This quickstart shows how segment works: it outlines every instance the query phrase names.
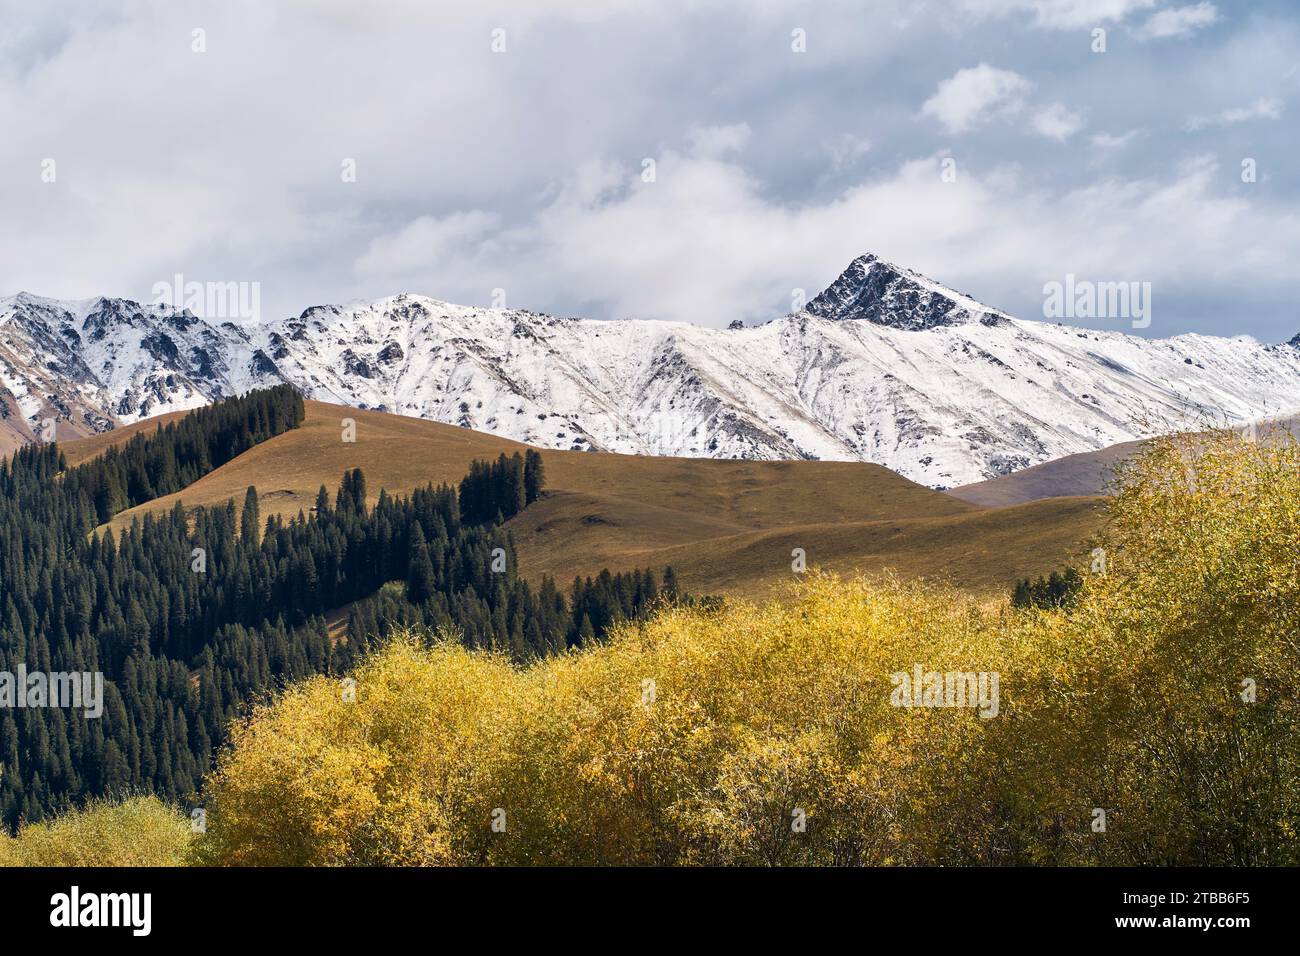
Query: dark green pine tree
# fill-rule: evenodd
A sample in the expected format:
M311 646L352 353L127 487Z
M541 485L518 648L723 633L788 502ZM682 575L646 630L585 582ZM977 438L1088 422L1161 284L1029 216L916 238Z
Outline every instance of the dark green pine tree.
M524 466L525 504L530 504L539 499L544 488L545 484L544 461L539 451L530 448L525 453Z
M672 566L665 566L663 576L663 581L662 592L669 602L675 602L679 596L679 589L677 577L675 570Z
M353 505L358 514L365 515L367 504L367 492L365 476L361 468L358 467L353 470Z
M512 517L521 512L527 505L524 459L516 452L506 464L504 504L504 510L507 517Z
M260 546L260 520L258 495L255 486L249 486L246 492L241 518L240 535L242 544L247 551L256 551Z
M410 547L409 565L407 577L407 597L413 604L422 605L434 595L436 585L434 568L423 532L418 522L412 525Z

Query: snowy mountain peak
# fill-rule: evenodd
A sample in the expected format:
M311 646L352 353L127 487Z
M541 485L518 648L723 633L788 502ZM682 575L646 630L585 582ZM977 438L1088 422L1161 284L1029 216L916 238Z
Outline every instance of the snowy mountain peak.
M926 277L873 255L863 255L802 311L764 323L718 328L648 320L602 321L452 304L410 293L369 301L311 306L295 317L236 325L165 306L102 298L67 303L24 294L0 300L0 452L47 434L52 420L61 440L286 381L317 400L432 419L551 448L688 457L870 461L937 488L971 483L1055 458L1210 421L1245 422L1300 409L1300 335L1287 346L1191 334L1163 340L1014 319Z
M1010 317L920 274L886 261L873 254L865 254L855 259L835 281L807 305L805 311L818 317L837 321L862 320L903 330L918 331L940 327L976 322L993 326Z
M0 300L0 450L47 434L52 422L57 439L65 440L167 412L197 407L230 394L283 381L278 371L244 331L228 323L216 327L186 310L120 298L99 297L75 301L61 301L22 293Z

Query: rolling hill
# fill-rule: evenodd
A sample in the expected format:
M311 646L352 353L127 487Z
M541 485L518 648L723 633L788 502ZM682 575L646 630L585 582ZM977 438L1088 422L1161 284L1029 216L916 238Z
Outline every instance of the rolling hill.
M1098 496L1112 493L1118 467L1138 454L1148 443L1143 440L1119 443L1096 451L1069 455L991 479L950 489L946 493L963 501L985 507L1003 507L1062 496ZM1260 440L1286 440L1286 435L1300 437L1300 416L1286 416L1257 422L1246 430L1236 429L1244 434L1252 432Z
M547 572L566 584L574 575L673 564L684 587L696 593L758 594L793 578L791 550L804 548L809 568L896 570L900 575L944 578L976 592L1003 593L1014 579L1055 569L1080 551L1102 520L1096 497L1068 497L1002 509L981 507L916 484L880 466L865 463L739 461L542 450L547 476L547 495L511 522L524 574L535 579ZM528 446L495 436L436 422L310 401L303 426L257 446L182 491L117 515L112 524L121 527L146 511L168 510L179 500L189 507L240 499L249 485L258 487L263 515L309 512L321 483L334 490L344 469L363 468L372 500L381 488L401 494L427 482L459 482L472 460L521 450ZM74 464L156 423L152 421L66 444L69 461ZM356 422L356 442L343 442L343 419Z
M124 444L137 434L150 434L159 428L186 416L189 411L175 411L119 427L109 431L71 440L60 439L60 444L69 466L76 466L97 456L111 447Z
M1062 496L1094 496L1107 494L1114 479L1116 466L1138 453L1144 445L1143 440L1116 444L1097 451L1070 455L991 479L951 489L947 493L963 501L986 507L1003 507Z

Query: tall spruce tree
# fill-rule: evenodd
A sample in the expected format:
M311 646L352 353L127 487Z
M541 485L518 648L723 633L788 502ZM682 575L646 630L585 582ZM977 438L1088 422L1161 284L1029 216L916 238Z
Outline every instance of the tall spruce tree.
M260 545L260 512L257 492L255 487L251 486L246 491L241 518L240 537L245 550L256 551Z
M407 576L407 599L414 604L422 604L432 597L436 589L436 576L425 538L420 525L416 522L411 531L409 564Z
M543 459L539 451L530 448L525 453L524 466L525 504L531 504L540 498L545 482L545 473Z

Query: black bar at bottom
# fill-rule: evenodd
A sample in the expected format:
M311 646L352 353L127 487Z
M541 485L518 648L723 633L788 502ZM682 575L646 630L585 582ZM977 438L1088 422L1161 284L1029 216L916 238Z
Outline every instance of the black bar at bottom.
M449 929L487 934L483 939L518 933L530 940L573 938L606 926L617 935L597 937L611 945L635 935L675 946L674 928L697 927L694 942L760 940L784 929L808 936L849 932L862 941L932 942L945 947L1020 939L1038 941L1103 936L1186 938L1193 935L1228 943L1253 930L1283 931L1294 919L1287 885L1294 882L1294 871L1267 869L1003 869L741 870L693 869L380 870L376 869L197 869L151 870L69 869L0 870L0 883L9 940L38 935L114 938L127 944L320 940L333 947L395 933L444 935ZM148 934L144 935L144 896L148 894ZM71 925L115 920L116 926Z

